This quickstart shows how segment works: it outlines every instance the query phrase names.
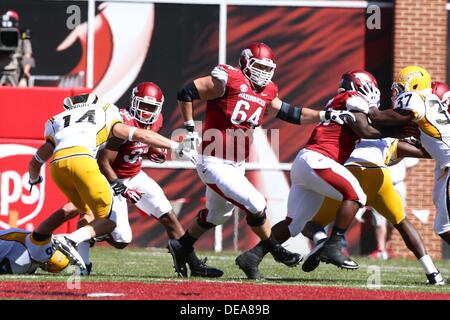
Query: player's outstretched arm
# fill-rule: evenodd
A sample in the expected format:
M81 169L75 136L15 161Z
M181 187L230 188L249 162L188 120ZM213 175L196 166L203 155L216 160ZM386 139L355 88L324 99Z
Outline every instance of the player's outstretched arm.
M410 143L403 141L399 141L397 146L396 153L397 157L400 158L408 157L417 158L425 158L430 159L432 158L429 154L424 148L420 146L416 146Z
M47 141L39 148L29 163L29 182L31 186L38 184L42 182L42 178L40 175L40 171L43 164L50 159L53 154L54 149L54 145Z
M368 119L366 114L362 112L353 112L356 118L356 122L349 124L349 125L353 132L361 138L368 139L378 139L382 137L383 136L381 131L373 127L368 123Z
M112 129L112 134L116 137L125 140L133 141L137 141L155 147L169 149L175 152L177 156L183 158L192 162L196 165L196 154L193 150L187 149L184 145L177 142L169 139L153 131L138 128L129 126L122 123L116 123Z
M398 110L390 109L381 111L377 108L371 107L369 111L369 117L373 125L380 127L385 126L394 126L403 125L408 123L414 119L414 115L412 111L406 110Z
M153 131L132 127L122 123L118 123L113 126L112 132L114 136L120 139L132 141L137 141L149 145L160 148L172 149L173 150L178 147L178 143L167 138Z
M276 97L274 100L272 100L268 108L269 112L276 115L280 119L297 125L302 124L313 124L318 123L324 121L333 121L341 125L347 122L351 122L355 121L355 118L350 112L341 110L327 110L319 111L308 108L297 107L293 107Z

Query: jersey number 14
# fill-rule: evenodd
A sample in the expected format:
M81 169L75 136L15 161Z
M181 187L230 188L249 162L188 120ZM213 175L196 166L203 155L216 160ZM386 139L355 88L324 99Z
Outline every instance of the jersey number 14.
M75 123L87 122L91 123L95 125L96 124L95 119L95 110L91 109L92 110L89 110L80 117ZM71 123L71 116L70 114L63 117L64 121L64 128L68 127Z

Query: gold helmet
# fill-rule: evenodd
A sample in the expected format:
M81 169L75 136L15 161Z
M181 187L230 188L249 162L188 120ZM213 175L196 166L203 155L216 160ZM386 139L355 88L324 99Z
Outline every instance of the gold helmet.
M53 254L49 260L45 263L41 265L41 268L46 271L52 273L59 273L63 271L69 264L69 260L61 251L57 250L55 250Z
M401 93L409 91L415 91L421 93L425 90L431 90L431 77L429 73L423 68L418 66L407 66L399 71L391 88L391 89L396 91L395 95L401 94Z

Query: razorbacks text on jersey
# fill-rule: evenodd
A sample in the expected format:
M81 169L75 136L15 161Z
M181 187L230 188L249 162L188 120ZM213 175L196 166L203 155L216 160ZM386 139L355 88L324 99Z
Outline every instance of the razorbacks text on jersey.
M238 161L243 161L248 157L252 138L252 129L261 125L264 114L268 104L278 95L278 87L272 81L260 91L255 91L250 82L244 75L241 70L228 65L218 65L211 71L211 76L217 79L223 83L225 87L225 91L222 97L207 102L206 113L203 130L203 140L201 148L201 153L205 156L213 156L229 160Z
M123 122L118 109L116 106L108 103L103 104L97 103L89 106L69 109L51 118L46 122L45 129L45 140L50 141L55 147L55 153L63 149L67 149L73 147L82 147L90 156L95 156L98 150L107 140L113 125L119 122Z
M138 142L130 141L126 140L120 147L117 155L112 165L112 167L117 175L121 179L134 177L140 172L142 165L142 156L147 154L149 148L148 145ZM124 124L131 126L140 128L141 126L137 120L131 116L131 114L125 109L120 109L120 114L123 120ZM160 114L157 121L152 125L146 127L146 129L157 132L161 129L163 122L163 116Z
M425 96L416 92L406 92L399 95L395 100L394 109L401 110L408 110L414 113L414 120L419 126L421 133L420 139L423 146L426 150L436 162L437 167L442 169L446 167L450 166L450 115L437 96L433 94L429 94Z
M354 149L355 145L359 138L346 123L342 126L334 122L327 121L321 123L316 126L305 148L311 150L318 152L332 159L341 164L344 164ZM328 109L339 110L358 111L367 113L369 109L369 106L366 100L357 91L346 91L337 95L329 101L326 108Z

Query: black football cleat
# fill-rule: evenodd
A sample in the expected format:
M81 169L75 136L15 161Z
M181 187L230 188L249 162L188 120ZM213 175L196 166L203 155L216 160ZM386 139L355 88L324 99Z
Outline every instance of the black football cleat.
M262 278L258 267L262 259L257 255L254 253L249 251L245 251L245 252L239 255L235 260L236 265L245 273L248 279L258 280Z
M78 274L81 276L89 276L91 274L92 268L92 263L88 263L90 264L86 264L86 269L84 270L78 270Z
M168 248L169 252L172 256L174 264L174 268L179 277L188 277L187 269L186 265L187 259L189 252L180 244L178 240L172 239L170 240L169 240L167 248Z
M271 250L270 252L274 258L277 262L285 264L286 266L293 267L299 264L303 259L303 258L300 254L296 253L294 253L286 249L280 244L276 244Z
M438 272L440 271L429 274L426 274L427 279L427 284L432 285L444 285L445 283L445 281L442 276L440 272Z
M305 272L311 272L313 271L319 266L320 262L320 255L325 243L326 239L321 239L318 243L311 251L305 259L302 265L302 270Z
M222 276L223 275L223 271L219 269L212 267L211 267L206 264L207 258L203 259L205 260L196 259L198 260L194 262L188 261L188 264L191 272L191 276L203 277L208 278L217 278Z
M330 242L328 239L324 244L319 256L321 261L326 263L330 263L340 268L345 269L353 270L358 269L359 265L354 261L350 258L346 256L342 253L342 246L340 242Z

